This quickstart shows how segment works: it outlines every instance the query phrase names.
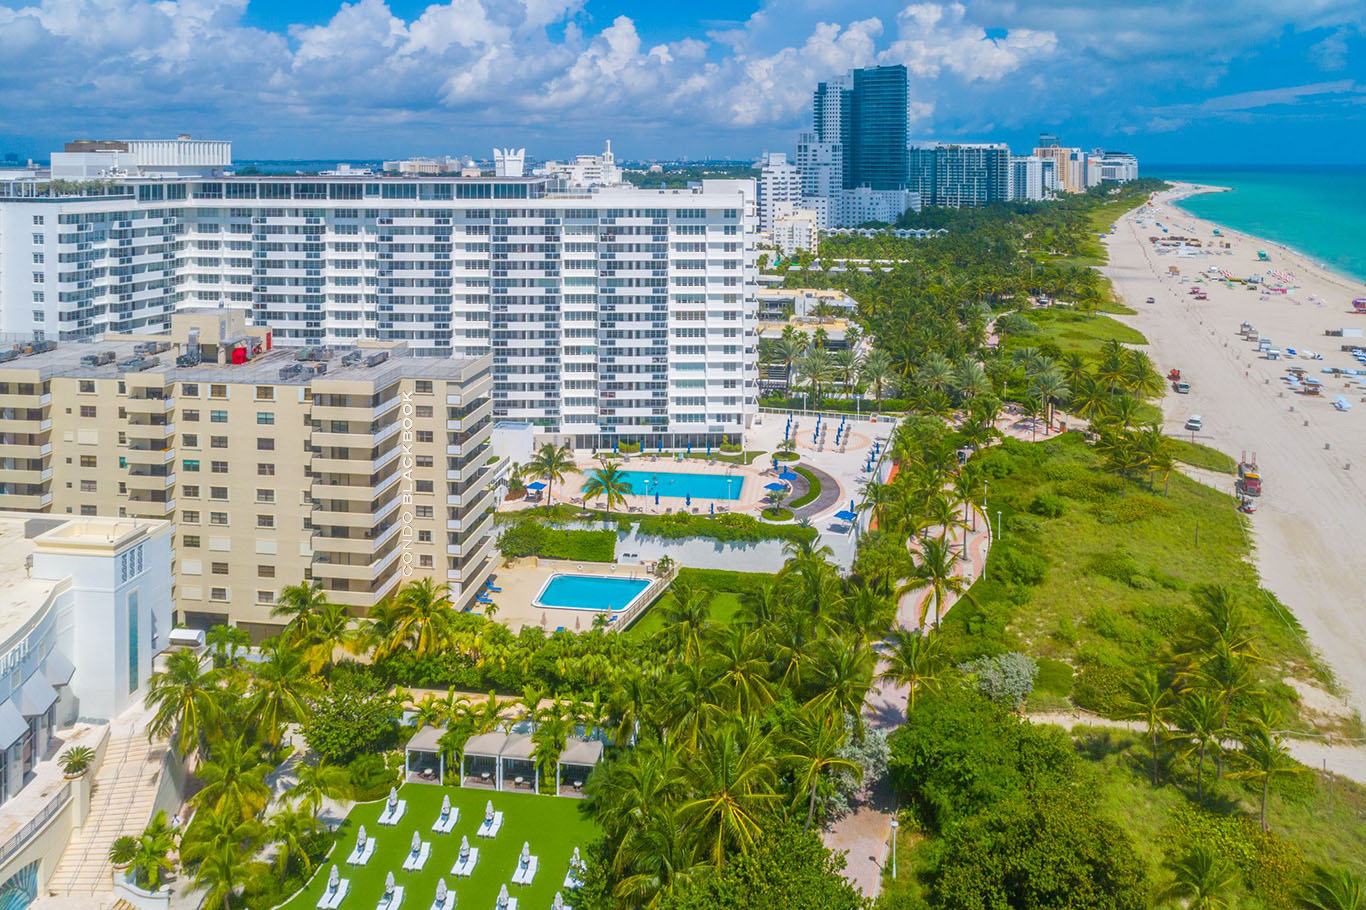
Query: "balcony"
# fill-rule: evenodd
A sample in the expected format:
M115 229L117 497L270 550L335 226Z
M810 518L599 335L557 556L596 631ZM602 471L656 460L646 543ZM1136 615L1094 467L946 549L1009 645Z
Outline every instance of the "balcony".
M447 569L446 576L448 581L461 583L462 593L467 590L473 590L473 586L488 576L492 567L492 559L486 557L472 565L466 566L459 569Z
M159 474L151 473L129 473L126 482L129 490L164 490L174 485L177 476L173 473Z
M46 407L51 404L51 394L39 394L36 390L31 393L16 393L0 394L0 408L9 408L30 409Z
M477 562L492 549L494 542L492 535L482 535L476 540L459 544L447 544L446 551L448 556L467 557L468 562Z
M135 447L131 446L124 450L123 458L127 464L150 465L161 465L171 462L175 456L175 451L172 447L157 448L142 446Z
M54 496L49 492L42 493L0 493L0 509L5 509L21 511L39 511L50 507Z
M446 420L446 428L450 431L460 431L478 424L479 420L492 416L492 401L490 398L482 405L460 418Z
M164 414L174 409L174 398L127 397L124 404L125 410L130 413Z
M368 503L378 499L381 493L397 482L402 475L396 471L373 486L354 485L348 482L330 483L316 478L311 485L310 494L314 500L361 500Z

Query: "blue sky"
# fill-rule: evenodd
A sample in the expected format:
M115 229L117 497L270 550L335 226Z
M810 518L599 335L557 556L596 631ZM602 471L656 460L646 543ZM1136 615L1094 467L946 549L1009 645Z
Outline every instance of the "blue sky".
M163 136L180 132L233 140L235 157L357 157L438 154L487 156L493 146L525 146L534 158L598 150L607 137L621 157L752 157L765 150L791 150L796 132L807 124L814 83L855 66L903 62L911 72L912 138L1008 141L1017 150L1029 148L1040 130L1056 132L1068 144L1128 149L1151 163L1366 163L1366 4L1358 0L1128 0L988 0L966 3L782 0L627 3L622 0L453 0L449 2L300 0L0 0L0 153L43 156L69 138Z

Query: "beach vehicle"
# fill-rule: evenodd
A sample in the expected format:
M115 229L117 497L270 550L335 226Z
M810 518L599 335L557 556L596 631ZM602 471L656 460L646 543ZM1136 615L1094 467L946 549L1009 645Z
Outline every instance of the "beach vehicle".
M1201 415L1190 415L1185 423L1185 429L1192 431L1197 431L1201 430L1203 425Z
M1366 313L1366 298L1357 298L1352 301L1354 312L1359 313Z
M1247 497L1241 497L1238 508L1241 512L1249 514L1256 512L1256 505L1254 501Z
M1208 299L1207 294L1203 292L1199 292L1194 295L1194 299L1198 301Z
M1150 296L1146 298L1146 303L1151 304L1155 304L1155 297Z
M1167 376L1168 379L1174 381L1181 379L1181 371L1177 368L1172 368L1169 372Z
M1257 253L1258 261L1270 261L1270 258L1266 252L1262 250L1258 250Z
M1266 359L1271 360L1279 360L1281 355L1281 350L1277 348L1270 348L1265 351Z
M1351 402L1343 396L1339 395L1334 398L1333 405L1336 410L1343 411L1349 411L1353 408Z
M1181 394L1188 394L1190 389L1188 382L1182 381L1173 382L1173 388L1176 393Z
M1236 486L1240 494L1245 497L1256 497L1262 494L1262 480L1259 471L1255 452L1250 460L1244 452L1237 466L1237 477Z

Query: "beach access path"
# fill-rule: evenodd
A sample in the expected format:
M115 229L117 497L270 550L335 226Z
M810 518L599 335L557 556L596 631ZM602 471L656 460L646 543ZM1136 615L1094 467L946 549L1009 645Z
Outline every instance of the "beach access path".
M1332 669L1350 705L1366 714L1366 590L1361 583L1363 552L1357 545L1366 525L1366 403L1339 378L1320 373L1323 367L1356 368L1358 364L1338 348L1347 339L1325 336L1325 330L1366 326L1366 317L1352 314L1352 298L1366 295L1361 283L1333 274L1286 247L1222 228L1220 240L1232 243L1232 255L1157 255L1149 238L1162 233L1155 220L1176 234L1200 238L1207 248L1215 241L1214 225L1173 208L1173 201L1202 188L1185 185L1157 195L1152 213L1141 222L1132 212L1117 221L1117 232L1106 238L1110 264L1102 269L1134 314L1116 317L1146 335L1154 363L1161 373L1176 367L1190 383L1189 395L1174 395L1169 386L1162 404L1167 434L1191 440L1183 425L1189 415L1201 414L1204 426L1193 438L1236 457L1254 452L1266 487L1250 520L1255 561L1265 587L1289 608ZM1173 265L1190 281L1212 264L1238 277L1264 275L1269 268L1293 275L1293 287L1288 294L1265 294L1211 280L1201 284L1209 300L1194 301L1189 285L1168 273ZM1250 322L1281 349L1314 350L1324 359L1267 360L1237 334L1241 322ZM1288 365L1300 366L1324 383L1323 397L1309 400L1286 389L1281 379ZM1358 406L1347 412L1334 411L1332 399L1342 393ZM1258 250L1270 251L1271 263L1257 261Z

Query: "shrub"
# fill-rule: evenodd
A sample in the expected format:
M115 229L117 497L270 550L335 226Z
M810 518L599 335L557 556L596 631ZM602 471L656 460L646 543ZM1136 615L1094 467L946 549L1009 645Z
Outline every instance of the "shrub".
M1009 652L997 656L983 658L964 664L960 669L976 678L976 685L979 692L996 703L1015 710L1020 710L1033 689L1038 667L1034 659L1019 652Z
M1093 555L1088 561L1088 567L1089 571L1125 585L1129 584L1132 577L1140 572L1139 566L1132 556L1120 549L1110 551Z
M1104 716L1113 717L1123 713L1126 700L1126 684L1132 673L1121 668L1098 665L1085 665L1076 675L1072 699L1078 706Z
M384 756L378 753L368 753L357 756L347 768L352 799L363 802L376 800L385 796L390 788L397 784L398 776L389 769Z
M1016 584L1033 586L1041 584L1046 576L1048 564L1047 559L1041 555L1025 552L1006 542L1002 541L995 544L990 555L990 573L996 578L1012 582Z
M1065 510L1064 500L1059 496L1045 491L1037 494L1029 506L1029 511L1036 515L1048 518L1056 518L1062 516Z
M95 750L88 746L74 746L61 753L57 759L64 774L70 777L76 777L84 774L93 762L95 757Z
M497 545L504 558L520 558L539 554L543 548L547 529L536 521L521 521L501 533L497 539Z
M571 530L549 529L540 555L548 558L578 561L612 562L615 556L616 532L612 530Z
M1035 682L1035 690L1042 693L1066 697L1071 695L1073 687L1073 678L1074 672L1072 666L1065 662L1049 658L1041 658L1037 660L1038 672Z
M327 760L337 764L348 764L355 756L370 752L376 752L393 745L397 740L401 708L397 699L389 694L383 683L373 677L351 672L333 673L331 689L310 704L310 711L303 721L302 730L309 746Z

